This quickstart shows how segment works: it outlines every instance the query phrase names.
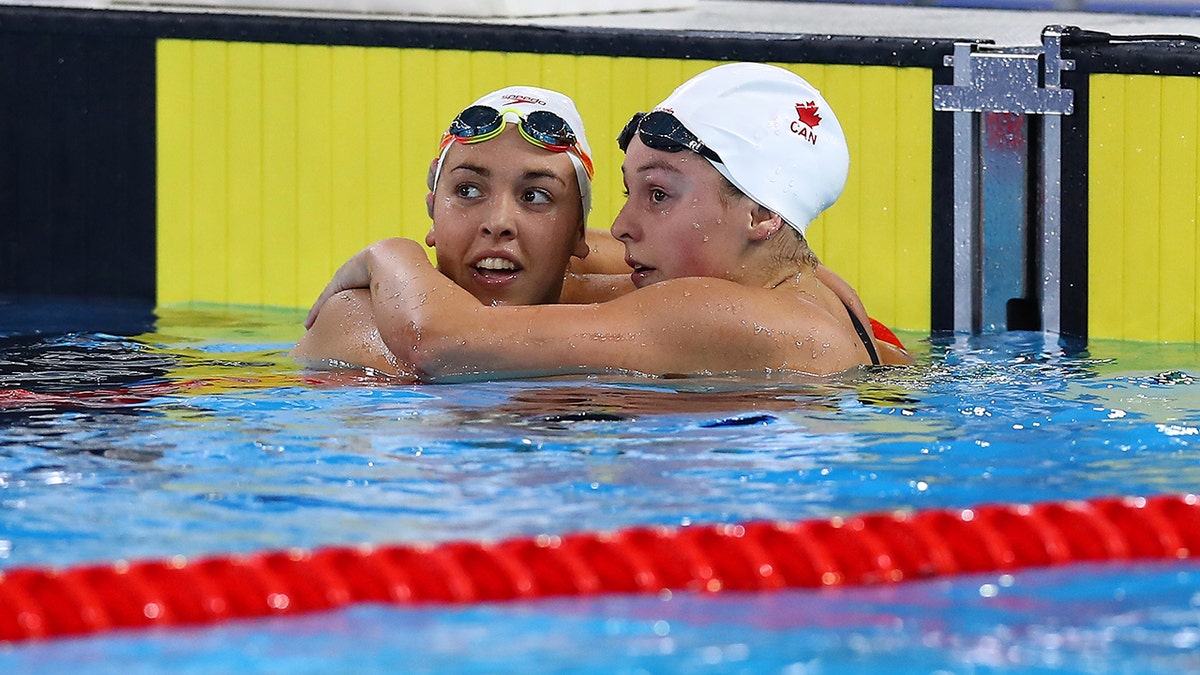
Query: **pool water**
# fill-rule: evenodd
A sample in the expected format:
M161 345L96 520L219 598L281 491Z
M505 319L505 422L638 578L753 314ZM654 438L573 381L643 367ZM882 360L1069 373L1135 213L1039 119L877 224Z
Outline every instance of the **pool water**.
M121 325L0 325L0 569L337 545L485 540L652 524L676 526L767 519L798 520L873 511L1200 491L1198 346L1099 342L1079 351L1028 332L965 337L902 334L920 361L913 369L865 369L825 380L775 373L741 377L651 380L612 376L440 385L400 385L364 373L301 371L285 354L300 332L300 312L184 306ZM613 596L444 607L362 606L296 618L246 621L182 630L133 631L0 647L0 672L251 672L818 672L939 671L1172 672L1200 669L1200 566L1186 562L1088 565L938 579L890 586L749 594Z

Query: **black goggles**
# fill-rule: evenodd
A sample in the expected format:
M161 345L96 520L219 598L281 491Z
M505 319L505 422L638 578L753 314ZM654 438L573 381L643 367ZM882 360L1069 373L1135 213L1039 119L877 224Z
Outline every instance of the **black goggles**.
M667 152L679 152L686 149L692 151L713 162L723 163L717 153L703 143L673 115L665 111L657 110L649 113L638 112L634 114L617 138L619 148L624 152L636 133L644 145L650 148Z

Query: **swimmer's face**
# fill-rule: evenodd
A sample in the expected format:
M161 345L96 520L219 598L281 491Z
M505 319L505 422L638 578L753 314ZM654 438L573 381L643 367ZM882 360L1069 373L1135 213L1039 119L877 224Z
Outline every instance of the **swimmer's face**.
M466 145L453 143L446 156L431 204L433 224L425 243L436 248L437 269L485 304L525 305L557 302L565 272L571 256L585 257L588 250L585 240L579 187L571 160L566 154L547 151L524 140L511 123L501 135L481 143Z
M745 197L721 198L724 180L707 160L690 151L672 153L647 148L636 135L628 147L622 170L628 198L612 225L612 235L626 245L626 261L634 270L631 279L638 288L669 279L693 276L715 277L736 280L742 275L740 257L748 242L742 226L749 226L753 203Z

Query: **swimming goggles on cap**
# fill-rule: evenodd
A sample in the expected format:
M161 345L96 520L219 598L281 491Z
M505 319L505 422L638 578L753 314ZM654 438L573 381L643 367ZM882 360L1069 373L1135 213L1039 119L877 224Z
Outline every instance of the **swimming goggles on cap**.
M635 133L639 136L643 144L650 148L667 152L679 152L685 149L690 150L713 162L723 163L717 153L703 143L672 114L660 109L649 113L636 112L616 139L622 152L626 151Z
M441 150L454 141L464 144L481 143L497 136L505 129L505 114L512 113L521 119L518 128L522 136L531 144L553 152L571 152L581 160L589 179L594 173L592 161L579 145L577 137L566 120L554 113L546 110L536 110L524 115L514 108L498 109L482 105L474 105L462 111L452 122L442 139Z

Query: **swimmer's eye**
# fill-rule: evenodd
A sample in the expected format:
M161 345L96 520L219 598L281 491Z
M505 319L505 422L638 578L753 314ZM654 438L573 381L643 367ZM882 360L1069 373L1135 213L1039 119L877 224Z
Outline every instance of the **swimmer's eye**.
M457 186L455 191L457 196L466 199L472 199L482 196L482 192L476 185L465 183Z
M550 204L553 200L552 195L547 191L540 189L527 189L522 195L522 200L531 204Z
M660 203L666 201L668 196L666 192L660 189L652 189L650 196L652 201L656 203Z

